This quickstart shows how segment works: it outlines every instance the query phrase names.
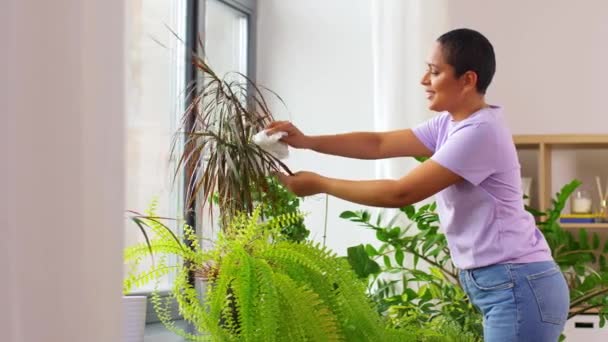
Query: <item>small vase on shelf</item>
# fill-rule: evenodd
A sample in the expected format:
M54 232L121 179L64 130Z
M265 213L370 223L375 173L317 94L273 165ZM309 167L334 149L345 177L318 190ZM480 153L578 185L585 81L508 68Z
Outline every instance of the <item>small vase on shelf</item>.
M597 222L601 223L604 222L608 222L608 209L607 202L606 200L602 200L600 203L599 210L597 217Z

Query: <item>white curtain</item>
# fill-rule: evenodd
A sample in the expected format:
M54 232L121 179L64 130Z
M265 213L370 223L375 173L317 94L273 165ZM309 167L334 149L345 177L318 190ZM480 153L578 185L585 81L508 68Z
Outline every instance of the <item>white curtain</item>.
M124 0L91 1L71 0L46 1L24 0L0 1L0 36L3 46L0 66L3 70L0 80L0 102L3 106L0 128L0 153L3 157L0 170L0 293L2 308L0 312L0 342L65 342L69 341L108 342L121 341L122 246L124 231L124 95L123 91L124 73Z
M425 62L430 49L433 45L436 38L447 29L447 0L372 0L372 38L374 85L374 111L375 129L379 131L413 127L430 117L423 88L419 82L426 67ZM378 161L375 175L379 178L397 178L402 176L418 163L411 158L395 159Z

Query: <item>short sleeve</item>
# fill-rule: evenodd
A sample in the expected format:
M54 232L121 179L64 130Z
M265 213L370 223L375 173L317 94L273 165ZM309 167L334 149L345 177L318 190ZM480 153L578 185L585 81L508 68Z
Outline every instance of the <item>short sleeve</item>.
M439 115L432 118L413 128L412 131L416 137L420 140L423 145L431 151L434 152L436 151L437 142L439 133L440 123L443 116Z
M490 125L483 123L466 125L458 129L450 134L443 145L435 152L431 159L455 173L476 186L478 185L496 171L497 149L495 136L493 133Z

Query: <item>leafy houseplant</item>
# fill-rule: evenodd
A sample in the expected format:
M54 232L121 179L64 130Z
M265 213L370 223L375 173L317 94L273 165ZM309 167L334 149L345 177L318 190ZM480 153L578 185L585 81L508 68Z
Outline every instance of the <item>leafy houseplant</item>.
M251 215L237 214L221 232L214 248L208 252L202 251L191 228L185 225L183 238L189 243L183 243L169 232L168 228L150 211L150 216L138 218L145 228L150 230L149 244L143 243L125 249L125 260L132 263L132 271L125 281L125 292L132 286L141 286L177 268L177 276L171 292L179 304L181 315L198 330L198 334L189 333L174 326L166 308L156 293L151 299L160 319L170 330L190 340L205 341L278 341L413 341L417 339L416 329L398 330L388 328L365 294L365 283L355 276L346 260L337 257L328 250L310 242L297 243L286 240L279 232L282 228L297 221L301 217L296 214L285 214L264 222L260 220L260 209L255 209ZM207 279L210 285L202 304L194 287L188 280L190 272ZM154 266L147 271L139 272L136 267L151 250L154 256ZM177 255L185 261L183 265L171 267L165 262L170 255Z
M166 306L156 292L151 298L160 319L168 328L185 337L196 340L257 340L276 339L277 329L296 336L325 337L330 341L334 337L352 333L351 324L359 319L362 326L378 333L382 327L376 313L372 311L366 313L369 303L357 303L353 285L347 275L350 269L342 265L343 290L325 293L323 297L299 282L295 283L286 273L299 262L329 263L324 267L337 267L335 258L325 251L303 242L309 233L300 215L293 214L299 206L299 199L284 189L269 173L281 170L291 173L282 162L253 143L252 136L262 130L273 120L262 89L244 75L230 74L221 79L209 66L204 57L193 53L191 58L199 77L186 88L190 103L183 116L181 127L175 135L172 152L177 162L174 178L184 177L186 190L186 215L199 214L198 219L202 221L204 208L208 208L209 218L213 218L213 206L218 205L221 232L213 250L203 251L193 228L184 224L183 234L175 235L152 210L145 215L133 213L132 219L142 232L147 242L125 249L125 260L133 268L123 284L127 293L130 288L155 281L172 272L177 272L172 294L184 319L190 322L201 332L208 332L209 336L189 334L172 325ZM300 317L286 306L295 303L321 315L310 318ZM209 290L204 299L196 291L193 278L206 280ZM286 315L292 315L310 324L304 327L289 321L284 326L275 322ZM149 255L153 256L152 269L139 271L137 266ZM172 266L167 261L169 256L178 256L184 265ZM298 247L301 253L310 253L309 260L292 255ZM330 304L345 306L337 310L324 312ZM277 250L278 256L252 254ZM280 257L291 257L293 264L281 261ZM252 325L252 319L260 320L261 324ZM243 217L248 213L254 215L248 220ZM283 267L274 273L273 266ZM331 320L346 317L342 322ZM320 299L335 301L328 304ZM292 296L289 300L278 296ZM301 276L314 276L302 272ZM271 291L265 295L259 291ZM268 221L261 224L258 219Z
M251 187L251 192L254 205L260 208L261 219L266 219L278 216L284 214L300 212L300 198L295 195L278 182L277 177L269 176L267 180L268 188L264 189L259 189L254 186ZM281 234L290 241L297 242L303 242L311 232L306 227L304 223L304 218L300 217L297 221L285 227L281 230ZM218 195L216 192L213 198L215 204L219 204Z
M349 262L362 278L372 277L368 290L378 305L379 310L391 317L394 325L412 322L424 324L454 325L464 334L468 334L478 339L482 339L481 315L469 302L458 282L456 269L449 259L449 252L444 235L438 231L438 220L434 203L416 209L410 206L400 209L413 223L404 228L392 225L384 226L380 217L374 222L368 212L343 212L341 217L360 224L369 229L375 230L377 239L382 243L378 249L369 244L350 247L348 253ZM554 199L552 207L544 213L527 207L533 215L539 218L538 226L548 241L555 259L568 281L571 300L569 318L594 309L599 312L600 326L604 326L608 313L608 267L606 257L608 250L608 240L602 245L596 232L590 236L585 229L580 229L577 236L559 226L559 218L568 198L581 183L576 180L564 186ZM412 258L411 266L403 263L407 255ZM419 260L425 261L428 269L419 267ZM387 278L390 274L398 274L399 278ZM418 228L418 232L410 233L413 226ZM420 285L415 290L414 284Z
M267 181L268 189L252 189L252 193L253 203L260 208L261 217L265 219L274 217L285 214L299 212L300 210L300 199L278 182L277 177L268 177ZM305 226L303 217L299 217L296 221L283 227L280 234L287 239L294 242L303 242L308 236L310 232Z
M282 170L291 173L287 166L275 157L252 142L253 135L262 130L273 121L273 117L263 93L271 91L259 87L247 77L239 73L231 73L221 78L210 68L203 56L192 53L192 63L199 77L187 87L186 92L189 96L190 104L183 115L182 124L175 136L171 153L178 156L175 177L182 174L186 181L187 208L195 205L198 214L202 214L202 208L208 206L211 215L214 202L218 203L221 225L227 225L230 218L241 212L251 213L255 205L254 193L266 192L265 201L274 202L274 194L268 191L271 186L268 176L270 172Z
M268 176L271 171L291 171L276 158L252 143L252 136L272 122L272 115L260 88L245 76L219 78L201 56L193 55L192 61L200 76L187 90L191 99L172 149L177 161L175 177L184 176L186 186L187 208L201 215L205 206L210 210L215 203L219 208L221 232L212 250L203 252L194 230L186 224L181 235L175 236L153 212L132 217L146 237L146 242L129 248L125 252L125 259L134 267L125 281L125 290L151 282L172 271L178 271L171 295L176 298L181 315L199 331L196 335L179 329L172 324L165 304L157 294L152 294L152 301L160 319L169 329L190 340L243 341L303 340L320 341L388 341L429 340L441 338L441 334L415 329L388 329L365 294L365 283L356 277L347 262L318 245L303 241L308 234L299 215L286 213L298 205ZM192 282L193 277L207 280L208 290L203 299L199 296ZM155 257L151 270L140 272L136 266L150 253ZM170 266L166 258L174 254L184 261L183 265ZM255 209L258 202L264 203L261 208Z
M532 212L538 216L543 216L545 219L539 223L539 227L545 236L553 252L553 256L564 274L569 285L571 302L569 318L579 314L595 310L599 313L600 327L604 326L608 317L608 264L606 258L608 254L608 240L602 244L597 233L589 234L586 229L578 229L578 234L574 235L569 231L562 229L559 223L559 218L567 200L582 182L575 180L564 186L557 194L552 207L546 213Z
M453 331L468 341L481 341L482 335L481 315L469 302L463 290L458 284L457 272L449 257L449 252L445 236L439 232L438 220L434 203L422 206L416 210L413 205L399 209L412 222L403 228L392 224L395 220L385 226L380 216L374 221L369 213L365 211L354 212L348 211L342 213L341 217L374 230L381 244L378 249L370 244L354 246L348 249L348 260L361 278L370 278L368 292L376 303L379 311L389 317L393 326L397 327L410 324L433 327L440 331L446 329ZM421 260L427 265L422 265Z

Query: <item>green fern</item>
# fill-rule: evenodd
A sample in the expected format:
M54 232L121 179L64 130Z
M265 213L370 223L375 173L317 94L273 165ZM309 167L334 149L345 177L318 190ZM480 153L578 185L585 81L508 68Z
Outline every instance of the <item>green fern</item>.
M299 333L303 338L299 341L343 341L344 339L340 333L339 325L332 311L316 293L306 286L299 284L289 277L283 274L275 274L274 279L281 298L287 305L290 316L294 317L294 321L282 321L281 324L286 325L285 330L290 329L289 325L299 324Z
M376 313L373 305L365 295L365 284L356 277L346 261L338 258L329 251L319 245L305 244L294 245L289 243L278 243L275 248L268 249L266 257L276 263L285 265L288 269L284 270L293 278L303 280L308 280L317 293L323 294L325 299L330 302L335 309L334 313L341 323L343 331L348 341L384 341L395 332L387 330Z
M259 287L257 308L259 320L256 324L258 328L255 335L256 339L258 340L265 336L268 338L267 342L278 341L277 334L279 334L279 323L274 319L281 316L281 312L279 296L279 292L274 282L274 275L273 270L266 260L252 258L252 260L256 281Z
M161 321L170 330L188 340L199 341L420 341L412 327L398 331L389 327L365 294L366 286L353 272L348 262L319 244L289 242L281 236L281 229L302 219L302 215L295 213L280 215L266 222L262 221L259 208L250 215L239 214L230 219L230 225L220 233L212 251L203 252L191 227L184 227L182 236L177 238L165 232L166 228L154 215L153 209L148 212L151 218L140 218L150 228L153 238L147 243L125 249L125 259L137 265L151 251L158 258L150 270L138 273L134 271L125 281L125 288L152 283L176 268L178 272L171 293L178 304L181 315L197 329L196 333L189 333L176 327L173 323L167 306L156 293L150 298ZM192 272L208 281L207 292L203 299L189 280ZM172 269L165 261L170 254L181 257L185 263ZM189 242L181 244L180 238Z

